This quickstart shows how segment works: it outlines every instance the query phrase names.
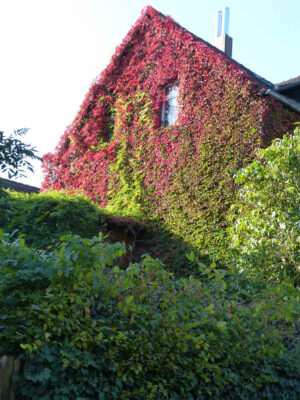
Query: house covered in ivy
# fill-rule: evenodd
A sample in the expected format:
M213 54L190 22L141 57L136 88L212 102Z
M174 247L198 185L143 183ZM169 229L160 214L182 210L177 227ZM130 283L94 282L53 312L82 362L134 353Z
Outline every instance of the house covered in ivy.
M147 7L115 52L111 62L94 83L87 94L77 115L62 137L54 153L44 156L45 181L42 188L83 192L103 207L108 206L117 213L159 219L166 229L184 241L202 249L204 253L212 255L224 247L227 210L234 200L235 186L233 175L235 171L253 159L257 148L269 145L272 139L282 136L299 117L300 103L278 91L275 85L260 77L235 61L230 56L184 29L171 18L163 15L151 7Z

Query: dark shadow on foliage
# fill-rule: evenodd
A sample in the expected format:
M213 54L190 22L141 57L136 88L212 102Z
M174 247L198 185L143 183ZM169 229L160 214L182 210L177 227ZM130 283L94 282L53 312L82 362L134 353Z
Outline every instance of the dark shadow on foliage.
M167 270L173 272L176 276L181 277L192 275L197 275L199 262L209 265L213 262L208 256L202 256L197 248L185 243L182 238L174 234L164 227L163 222L149 222L141 221L129 217L119 216L113 216L105 215L106 228L105 232L111 241L116 242L124 242L127 248L127 252L122 258L120 262L121 266L128 266L130 262L140 262L144 254L148 254L155 258L159 258L164 264ZM194 260L190 261L187 257L191 252L194 256Z

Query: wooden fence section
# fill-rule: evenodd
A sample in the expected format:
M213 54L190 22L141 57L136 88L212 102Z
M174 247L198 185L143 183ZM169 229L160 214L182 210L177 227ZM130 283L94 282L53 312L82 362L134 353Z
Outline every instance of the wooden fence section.
M15 397L13 392L12 383L12 376L13 372L17 372L20 371L21 365L21 364L20 360L15 360L14 357L8 356L2 356L0 359L0 400L15 400Z

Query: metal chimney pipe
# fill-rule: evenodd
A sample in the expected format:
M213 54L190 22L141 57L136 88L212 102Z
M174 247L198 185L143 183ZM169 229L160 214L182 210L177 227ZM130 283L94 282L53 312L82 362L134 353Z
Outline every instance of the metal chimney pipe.
M232 57L232 44L233 40L232 39L229 35L229 21L230 11L228 7L226 7L222 10L218 10L216 16L215 37L213 41L212 40L212 44L220 50L224 52L227 56Z

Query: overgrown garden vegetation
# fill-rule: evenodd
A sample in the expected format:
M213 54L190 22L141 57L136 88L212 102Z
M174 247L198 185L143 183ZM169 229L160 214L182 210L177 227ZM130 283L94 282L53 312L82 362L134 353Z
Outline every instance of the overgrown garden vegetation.
M14 378L17 398L50 400L89 399L188 399L267 399L298 400L300 395L300 372L299 217L300 136L297 128L293 135L286 136L259 153L257 160L236 174L236 184L240 187L235 204L230 210L228 238L231 246L218 264L205 260L197 249L185 248L186 269L180 273L177 268L146 255L139 261L120 268L120 260L125 251L124 243L114 243L104 235L106 218L110 211L117 215L117 202L105 211L81 196L52 192L35 195L8 194L9 198L1 199L0 296L0 333L0 354L10 354L21 358L26 368Z
M272 139L279 137L300 117L262 92L269 84L152 8L148 6L114 55L109 65L91 87L73 123L68 127L55 152L44 157L45 187L49 192L31 196L1 191L0 204L0 355L11 355L22 360L23 369L14 377L16 398L24 400L146 400L266 399L298 400L300 396L299 193L300 155L298 130L256 155L256 149L269 146ZM0 169L13 175L30 166L22 155L36 158L35 151L15 138L0 133ZM178 83L178 118L172 126L162 126L161 113L168 85ZM127 236L131 238L125 247L119 239Z

